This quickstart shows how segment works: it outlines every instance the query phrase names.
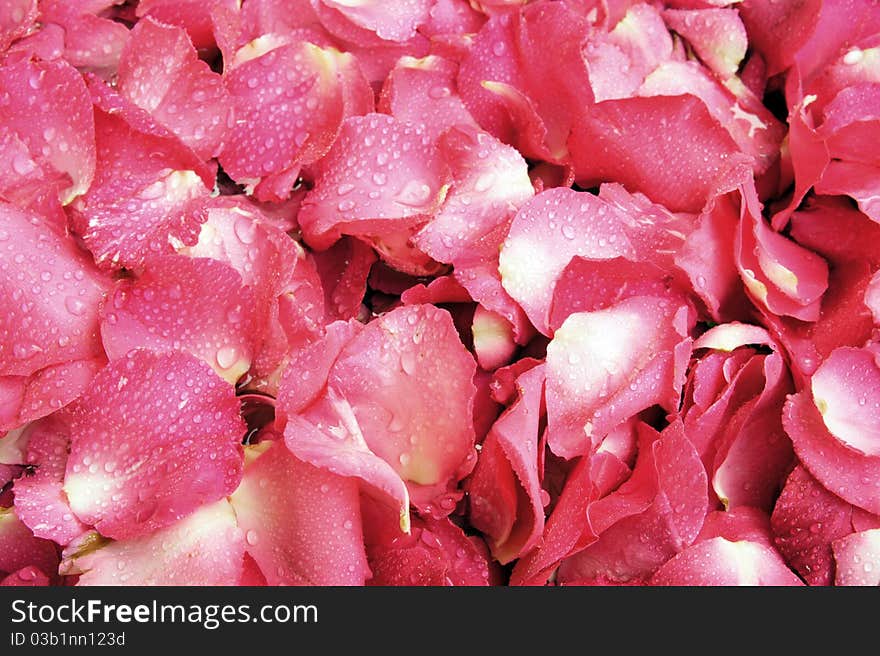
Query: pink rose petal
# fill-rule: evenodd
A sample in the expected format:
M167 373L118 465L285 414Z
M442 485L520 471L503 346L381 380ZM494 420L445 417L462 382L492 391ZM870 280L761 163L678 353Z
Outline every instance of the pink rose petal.
M155 257L142 276L135 281L121 280L103 310L101 331L104 348L111 359L123 358L131 349L142 347L158 351L184 350L198 357L214 368L218 375L233 384L249 369L260 335L256 317L251 314L255 296L251 288L242 286L241 278L235 270L223 262L207 258L192 258L180 255Z
M29 437L27 463L35 469L32 474L23 476L16 481L14 486L16 510L21 520L39 537L52 540L64 546L86 532L88 528L77 519L72 512L63 488L70 438L67 420L58 413L30 425L27 430Z
M208 65L198 59L196 52L183 28L163 25L148 17L137 23L122 53L118 71L117 86L121 94L149 113L161 124L169 129L202 158L206 159L217 155L221 149L227 125L231 118L231 101L220 76L209 69Z
M185 353L156 354L145 350L136 350L103 368L71 413L70 431L71 441L64 486L71 508L80 520L95 527L104 536L120 539L141 536L169 525L199 508L232 492L241 478L241 437L246 433L232 388L220 380L206 364Z
M78 586L220 586L237 585L241 576L245 542L242 532L237 526L235 511L225 498L197 509L191 514L172 524L145 535L123 539L101 546L89 546L81 552L66 554L61 570L68 574L79 574Z
M657 403L670 411L675 411L684 377L684 362L690 351L687 308L671 297L637 296L626 299L607 309L570 315L556 332L547 349L547 401L549 444L554 453L566 458L589 453L596 442L629 417Z
M247 551L259 566L269 585L362 585L369 572L364 551L357 483L353 479L340 477L299 460L288 451L281 441L247 448L244 475L241 483L230 499L239 526L244 533Z

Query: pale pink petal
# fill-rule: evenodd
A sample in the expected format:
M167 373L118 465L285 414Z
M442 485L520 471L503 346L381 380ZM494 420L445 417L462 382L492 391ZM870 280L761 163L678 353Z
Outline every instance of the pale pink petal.
M836 572L835 585L842 586L870 586L875 587L880 585L880 529L874 529L853 534L839 539L833 543L833 550L836 563Z
M796 586L803 585L802 581L788 569L778 552L765 545L749 541L729 541L721 536L700 542L674 557L659 569L650 580L650 585L667 586Z
M668 9L663 13L663 17L668 26L687 39L703 62L714 72L723 78L728 78L736 73L745 54L748 46L746 30L735 8L692 10Z
M798 456L807 469L828 489L847 501L873 513L880 513L880 457L868 455L850 446L830 432L823 420L822 414L813 401L812 396L807 390L791 397L786 405L783 421Z
M547 348L547 401L549 444L554 453L566 458L585 454L613 428L635 414L657 403L670 412L676 409L684 376L683 359L689 357L688 310L672 297L638 296L626 299L607 309L570 315L556 333Z
M238 584L242 570L245 540L237 525L235 511L225 498L197 509L187 517L146 535L96 545L86 544L85 548L78 549L76 544L69 546L61 567L65 574L79 574L78 585L87 586L229 586Z
M424 509L471 470L475 462L473 424L465 418L471 417L475 389L472 382L476 365L471 355L464 349L448 312L428 305L400 307L370 323L346 345L331 370L328 384L350 403L370 450L391 465L409 485L416 506ZM442 508L439 512L444 516L452 508Z

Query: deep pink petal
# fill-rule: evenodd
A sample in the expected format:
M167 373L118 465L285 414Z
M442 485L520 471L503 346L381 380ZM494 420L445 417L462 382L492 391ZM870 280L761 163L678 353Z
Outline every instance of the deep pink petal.
M255 185L262 181L256 195L263 200L282 200L288 197L302 165L311 164L326 154L339 133L340 125L345 117L372 110L372 95L354 57L331 48L326 49L304 40L296 40L264 53L256 52L235 55L238 62L225 74L226 86L233 98L236 119L219 160L231 177L242 184Z
M10 574L0 581L0 586L11 586L20 587L24 586L41 587L50 585L50 579L44 573L34 566L26 566L15 572Z
M856 200L862 212L876 222L880 223L880 172L876 167L858 163L832 160L815 186L816 193L832 195L847 195Z
M672 297L639 296L626 299L607 309L571 315L556 332L547 349L547 400L549 444L554 453L566 458L589 453L596 442L629 417L655 404L659 404L671 412L677 408L680 389L684 381L684 362L690 351L688 332L688 309Z
M455 62L433 55L420 59L405 56L399 60L387 78L382 90L378 106L379 111L390 114L399 120L425 123L427 133L436 140L448 128L461 125L477 128L477 124L458 95L456 81L458 67Z
M78 551L76 543L68 547L61 569L67 574L79 574L78 586L229 586L238 584L242 570L245 542L242 532L237 526L235 512L226 498L196 509L192 514L146 535L113 541L105 545L89 545Z
M121 94L149 113L160 123L170 130L204 159L216 156L221 148L227 125L231 118L231 101L220 76L209 69L208 65L200 60L186 33L182 28L163 25L148 17L137 23L122 53L118 71L117 86Z
M0 53L5 52L12 42L28 33L34 25L38 16L37 0L4 0L0 5Z
M586 188L604 181L617 181L632 191L639 191L673 211L699 212L713 191L725 177L739 150L727 131L713 119L703 103L693 95L608 100L594 105L586 120L574 126L569 142L577 182Z
M513 496L486 499L480 493L480 489L491 491L495 483L487 479L480 484L480 478L487 477L481 464L487 448L486 442L468 488L471 507L470 519L474 526L490 536L493 555L503 565L527 552L538 542L544 530L544 514L538 468L539 425L544 379L544 367L540 366L523 373L517 380L520 398L495 422L486 441L496 441L511 473L516 476ZM500 526L495 523L495 516L509 514L509 522L502 522ZM490 467L487 472L500 471L501 466L499 462L495 468ZM503 473L500 480L505 480Z
M139 349L103 368L71 413L71 444L64 485L72 509L81 521L95 526L102 535L119 539L142 535L167 526L203 505L233 492L241 477L241 439L245 432L232 387L219 379L208 365L185 353L157 354Z
M675 258L676 265L686 272L694 292L703 301L713 321L728 321L747 316L749 304L737 267L733 250L730 246L737 233L739 222L739 210L731 194L719 196L711 200L699 218L696 227L687 237L680 251Z
M75 203L75 211L71 219L72 226L95 256L96 261L104 266L138 268L152 255L173 252L176 245L192 245L197 241L200 225L205 219L201 204L209 192L208 184L213 185L213 172L171 133L153 122L145 112L116 95L100 82L92 81L92 89L97 98L96 123L98 162L95 180L88 192Z
M625 581L647 577L671 557L692 543L702 527L706 513L706 475L697 453L686 437L680 422L674 422L661 435L643 425L640 436L640 454L632 477L608 497L592 505L589 514L592 529L600 538L584 550L563 562L559 572L559 581L604 578L614 581Z
M60 233L59 229L37 215L19 210L5 203L0 204L0 284L5 301L0 320L0 375L28 376L44 368L97 357L102 353L96 339L97 308L107 290L108 282L97 271L87 257L70 238Z
M452 484L468 473L475 462L473 425L467 418L471 417L475 389L472 381L476 366L471 355L464 349L448 312L428 305L400 307L370 323L346 345L330 372L328 384L350 403L369 449L390 464L410 486L414 503L421 508L427 507ZM447 514L451 508L443 508L440 514Z
M244 533L247 551L259 566L269 585L362 585L369 572L364 551L357 482L353 479L340 477L295 458L281 442L271 442L247 448L244 474L241 484L230 498L239 527Z
M771 523L775 545L788 563L809 585L830 585L834 578L834 562L832 556L832 542L851 533L853 529L851 521L853 507L826 489L801 465L792 471L776 503L771 518Z
M59 60L48 62L24 60L0 67L0 98L5 99L0 105L0 121L5 129L15 134L26 146L34 163L51 171L67 176L67 182L59 188L61 203L66 204L86 191L94 179L96 162L94 121L89 95L78 72L66 62ZM20 174L23 163L13 160L13 169Z
M35 468L33 472L18 479L14 486L16 511L21 520L39 537L52 540L61 545L67 544L88 530L73 514L63 489L63 484L70 440L69 428L66 420L57 413L30 425L27 430L29 439L28 446L27 463Z
M105 349L111 359L123 358L131 349L140 347L160 351L181 350L189 352L206 362L224 379L233 384L250 368L259 334L259 327L252 313L254 294L252 288L242 286L241 277L231 266L211 258L192 258L180 255L154 257L140 279L120 281L102 311L101 335Z
M215 44L213 13L219 8L234 12L238 10L235 0L163 0L143 0L137 4L136 10L138 18L147 16L167 25L174 25L184 28L196 48L209 48Z
M323 286L325 315L328 320L346 320L358 317L367 289L367 280L372 266L376 260L376 255L372 248L357 239L345 237L328 250L314 253L314 260Z
M760 0L745 0L740 7L740 15L748 33L750 43L762 56L768 66L768 75L774 75L786 69L792 64L799 49L808 39L815 28L822 4L821 0L785 0L781 2L767 3Z
M27 566L33 566L54 578L58 570L59 557L57 547L53 542L34 536L30 529L16 516L13 508L0 508L0 572L4 575L11 574Z
M483 586L491 583L494 577L487 548L478 537L467 537L464 532L447 518L435 519L415 518L411 535L400 535L397 531L393 516L387 510L364 499L365 537L370 567L374 573L369 585L421 586Z
M433 213L441 201L446 177L445 166L422 125L406 123L385 115L373 114L367 116L350 118L343 123L340 134L327 156L322 160L314 188L308 195L300 211L299 220L308 243L318 249L328 248L341 234L382 237L425 222L425 216Z

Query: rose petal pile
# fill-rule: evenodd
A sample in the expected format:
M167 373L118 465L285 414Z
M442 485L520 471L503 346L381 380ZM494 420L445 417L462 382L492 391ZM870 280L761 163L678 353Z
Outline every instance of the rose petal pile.
M0 582L7 585L879 585L880 579L880 5L873 0L401 0L0 1Z

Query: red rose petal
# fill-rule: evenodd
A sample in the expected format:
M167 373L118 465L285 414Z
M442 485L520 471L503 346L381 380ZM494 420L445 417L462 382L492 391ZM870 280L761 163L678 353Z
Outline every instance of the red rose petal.
M80 554L66 555L61 570L68 574L79 574L78 586L220 586L237 585L241 576L245 541L241 531L237 526L235 511L225 498L197 509L187 517L146 535L119 540Z
M287 450L282 442L273 442L264 449L262 444L246 450L246 464L242 481L230 499L240 528L244 533L247 551L254 559L265 576L268 585L362 585L369 572L364 551L357 483L353 480L335 475L298 460Z
M121 358L134 348L142 347L158 351L183 350L195 355L214 368L218 375L233 384L249 369L260 330L251 311L254 304L253 290L242 286L241 276L229 265L213 259L171 255L155 257L139 279L119 281L110 301L104 307L101 331L104 348L111 359Z
M103 369L71 412L71 444L64 487L72 509L81 521L95 526L104 536L122 539L142 535L167 526L204 505L232 492L241 478L241 437L246 432L232 388L220 380L207 365L188 354L175 352L163 355L137 349Z

